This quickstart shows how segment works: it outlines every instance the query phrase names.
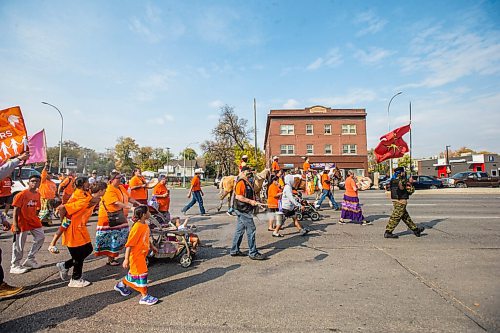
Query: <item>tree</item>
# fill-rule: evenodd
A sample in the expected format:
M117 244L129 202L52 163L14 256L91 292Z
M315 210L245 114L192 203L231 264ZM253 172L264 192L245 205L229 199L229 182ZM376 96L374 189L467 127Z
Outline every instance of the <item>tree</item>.
M194 149L189 147L186 147L179 155L180 159L192 160L196 159L198 155Z
M265 156L263 152L259 149L257 151L257 159L255 156L255 148L256 147L252 146L248 141L244 143L244 150L240 149L238 146L234 147L235 157L234 164L239 165L242 155L248 155L248 164L257 170L261 170L265 168Z
M127 137L121 137L117 140L118 142L115 147L115 152L116 166L120 172L125 173L131 174L132 170L135 168L134 157L139 150L139 146L133 138Z
M408 170L409 170L410 164L410 156L411 155L407 154L402 157L398 159L398 167L403 167Z
M226 104L220 108L220 115L218 125L213 129L212 133L216 139L224 142L229 147L238 146L242 150L246 149L244 146L246 141L249 141L252 129L247 129L248 120L240 118L235 114L234 108Z
M389 173L389 161L387 160L380 163L377 163L374 153L374 149L370 149L368 152L368 172L370 173L379 172L379 173L384 175Z

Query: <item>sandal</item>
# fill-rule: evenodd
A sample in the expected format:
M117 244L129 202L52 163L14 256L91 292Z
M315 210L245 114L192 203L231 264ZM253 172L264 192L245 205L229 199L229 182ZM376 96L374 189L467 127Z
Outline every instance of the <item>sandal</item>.
M106 264L107 265L113 266L117 266L121 264L115 259L111 259L113 260L108 260Z
M285 237L283 235L279 233L277 234L273 233L272 236L275 237L280 238L281 237Z
M274 229L272 229L268 228L268 231L270 231L274 232Z

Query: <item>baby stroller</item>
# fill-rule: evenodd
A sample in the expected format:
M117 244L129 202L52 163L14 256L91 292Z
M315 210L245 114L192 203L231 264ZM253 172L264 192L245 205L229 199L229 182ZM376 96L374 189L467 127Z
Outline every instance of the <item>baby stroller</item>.
M305 208L302 212L300 208L296 208L297 213L297 217L299 221L302 221L305 217L309 217L312 221L317 221L320 219L320 215L317 210L312 203L310 203L305 199L303 199L299 191L295 197L295 199Z
M167 218L154 207L149 207L152 216L149 220L151 243L158 249L158 253L150 252L147 257L148 265L157 259L162 259L166 258L178 260L183 269L189 267L192 263L193 258L195 254L193 250L193 244L198 235L192 233L190 229L184 230L177 230L176 226L171 223Z

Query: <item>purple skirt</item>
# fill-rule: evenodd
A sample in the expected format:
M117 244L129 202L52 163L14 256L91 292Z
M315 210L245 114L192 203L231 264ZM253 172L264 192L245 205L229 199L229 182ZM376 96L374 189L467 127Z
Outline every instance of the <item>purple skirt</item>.
M363 217L361 206L359 203L359 198L357 197L352 197L345 195L344 196L341 207L341 218L347 220L355 221L360 222L364 220L364 215Z

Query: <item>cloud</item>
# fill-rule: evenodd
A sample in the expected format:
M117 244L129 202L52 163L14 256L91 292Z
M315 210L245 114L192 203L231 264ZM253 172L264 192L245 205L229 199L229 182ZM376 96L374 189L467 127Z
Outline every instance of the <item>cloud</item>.
M433 88L452 83L464 77L475 74L487 76L500 73L500 32L495 30L484 32L480 35L463 29L446 32L434 27L421 31L412 41L410 50L414 56L399 59L403 73L410 73L423 72L426 77L419 82L411 83L406 87L422 87Z
M164 114L163 116L157 117L152 118L148 119L148 122L156 125L163 125L168 122L174 122L174 120L175 120L173 116L169 114Z
M165 71L151 74L147 77L143 79L138 82L138 90L136 98L140 101L150 101L154 99L157 94L164 92L168 90L170 81L176 74L173 72Z
M374 91L366 89L357 89L349 91L346 95L327 97L311 98L310 101L311 103L335 108L340 106L357 107L355 108L362 107L360 104L364 102L368 102L373 101L377 99L377 95Z
M374 64L393 54L394 54L394 52L380 48L374 47L372 47L367 50L358 50L354 53L354 57L361 61L362 63L369 64Z
M357 15L354 22L359 25L365 25L364 28L357 32L356 36L361 36L369 34L374 34L382 30L387 23L387 21L377 17L375 13L371 10Z
M209 103L209 105L211 108L218 109L224 105L224 102L223 102L219 100L214 100Z
M308 70L316 70L322 67L333 67L337 66L342 63L342 56L338 48L334 48L329 51L325 56L321 57L318 58L311 63L305 68Z
M283 104L283 108L288 109L292 109L296 108L299 104L299 102L297 100L293 99L289 99Z
M129 24L129 29L133 32L141 36L150 43L154 44L159 42L166 38L171 39L176 39L185 34L186 29L184 24L178 17L165 15L159 8L147 3L145 10L145 14L141 17L136 16L131 18ZM167 18L164 21L161 17Z

